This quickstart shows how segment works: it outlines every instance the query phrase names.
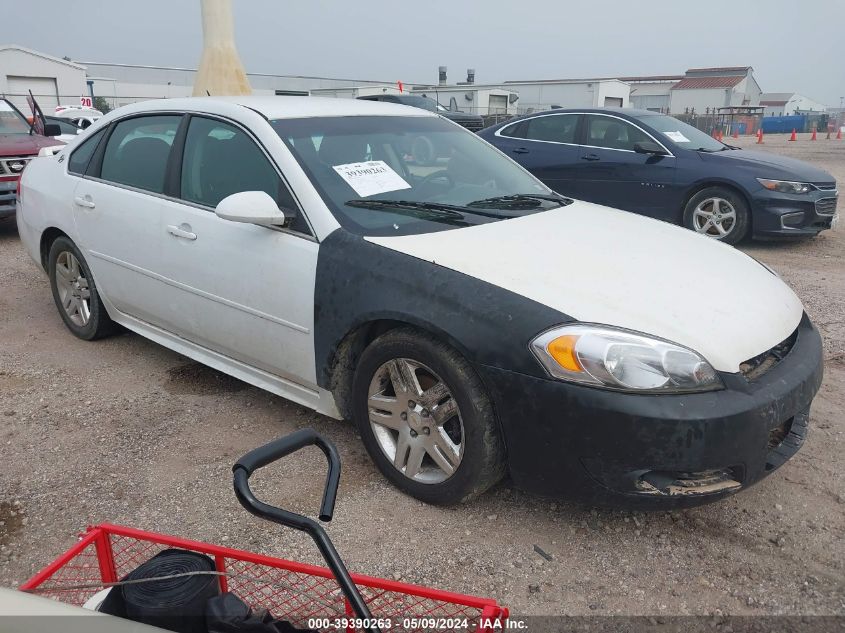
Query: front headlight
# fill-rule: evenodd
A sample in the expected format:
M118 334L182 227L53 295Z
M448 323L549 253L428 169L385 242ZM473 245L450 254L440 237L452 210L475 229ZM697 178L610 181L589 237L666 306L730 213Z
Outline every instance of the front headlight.
M757 178L758 182L766 189L783 193L798 194L808 193L812 187L809 183L776 180Z
M531 348L538 359L552 376L564 380L616 390L643 392L678 392L705 391L723 388L723 383L711 365L697 353L685 347L648 336L606 326L575 324L561 327L545 332L532 341Z

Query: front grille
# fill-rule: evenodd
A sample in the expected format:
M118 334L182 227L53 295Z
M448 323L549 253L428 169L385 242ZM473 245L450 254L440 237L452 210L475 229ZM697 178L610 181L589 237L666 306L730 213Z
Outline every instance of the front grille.
M831 190L836 190L836 182L824 182L822 183L812 183L817 189L826 191Z
M835 196L830 198L823 198L816 201L815 205L817 214L824 215L832 215L835 213L838 199Z
M762 376L786 357L793 346L797 338L797 329L792 335L777 345L763 353L745 361L740 366L740 371L747 380L752 381Z
M34 156L17 156L15 157L4 157L0 158L0 176L15 176L20 174L25 166Z

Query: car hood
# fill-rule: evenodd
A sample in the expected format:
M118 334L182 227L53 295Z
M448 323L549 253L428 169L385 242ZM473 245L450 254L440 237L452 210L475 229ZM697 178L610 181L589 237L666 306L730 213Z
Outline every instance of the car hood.
M765 152L742 150L734 150L711 153L701 153L702 158L707 162L714 161L725 161L731 166L750 168L755 171L755 176L763 178L777 178L816 183L834 182L833 176L827 172L803 161Z
M46 137L38 135L20 134L11 134L7 135L0 135L0 156L22 156L38 154L39 150L45 147L51 147L64 144L63 142L50 137Z
M740 364L785 340L797 327L804 311L798 298L784 282L761 264L732 247L668 223L577 200L566 207L509 220L427 234L390 237L367 237L368 241L486 281L567 314L578 321L605 324L634 330L681 344L699 352L719 371L738 373Z

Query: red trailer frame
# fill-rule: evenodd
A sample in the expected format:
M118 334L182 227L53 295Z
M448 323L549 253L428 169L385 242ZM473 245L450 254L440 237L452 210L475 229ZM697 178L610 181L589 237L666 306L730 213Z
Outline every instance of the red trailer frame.
M95 594L121 578L163 549L178 548L206 554L214 560L218 572L221 591L231 591L252 606L267 608L275 617L287 620L299 628L309 628L308 619L346 620L355 618L352 608L330 570L326 568L165 535L109 524L90 526L75 545L21 586L20 590L36 593L64 602L80 606ZM370 608L374 619L391 619L391 629L406 630L461 628L460 621L467 620L468 630L487 631L505 628L509 610L492 600L439 590L353 573L352 579Z

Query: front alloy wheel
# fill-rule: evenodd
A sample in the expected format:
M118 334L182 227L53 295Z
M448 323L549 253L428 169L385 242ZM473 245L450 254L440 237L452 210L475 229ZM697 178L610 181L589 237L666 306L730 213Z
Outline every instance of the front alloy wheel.
M449 478L460 465L463 454L463 441L464 431L459 408L449 388L431 369L421 363L405 358L389 360L377 370L370 384L368 399L370 425L380 448L396 469L406 477L422 483L439 483Z
M698 204L693 213L693 228L698 232L713 237L722 238L728 235L736 224L736 211L729 201L722 198L715 197L706 199Z
M683 211L683 225L702 235L730 244L736 244L747 234L750 226L750 213L748 204L744 197L737 191L724 186L712 186L699 191L688 200Z
M351 387L352 409L355 422L367 451L383 475L402 491L428 503L449 504L467 500L484 492L503 477L506 469L505 452L491 399L473 366L456 350L430 334L410 327L400 327L383 334L370 343L358 358Z

